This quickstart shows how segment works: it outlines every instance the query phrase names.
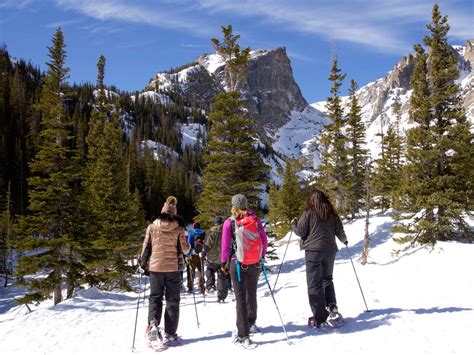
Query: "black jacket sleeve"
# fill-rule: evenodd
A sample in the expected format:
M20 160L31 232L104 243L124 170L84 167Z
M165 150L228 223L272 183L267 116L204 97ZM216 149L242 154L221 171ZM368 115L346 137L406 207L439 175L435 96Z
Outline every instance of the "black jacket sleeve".
M310 228L310 222L309 213L308 211L304 211L301 215L298 221L292 225L292 229L294 233L301 237L304 240L308 237Z
M334 219L334 227L335 233L338 239L343 243L344 243L348 240L347 239L340 217L336 215Z

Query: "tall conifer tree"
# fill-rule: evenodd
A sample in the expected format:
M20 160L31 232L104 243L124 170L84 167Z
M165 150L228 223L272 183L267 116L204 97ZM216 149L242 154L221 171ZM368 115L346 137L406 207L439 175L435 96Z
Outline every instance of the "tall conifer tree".
M98 282L100 286L107 288L119 287L124 290L129 288L126 278L127 274L131 271L128 262L137 252L139 243L139 232L143 225L138 195L132 195L129 191L129 183L124 145L122 141L122 130L119 120L120 107L116 101L113 108L108 101L103 81L104 77L105 59L102 55L98 62L98 76L95 112L91 119L88 139L88 171L85 185L86 203L91 216L88 228L90 237L91 249L87 262L94 271L94 282Z
M29 185L29 215L22 220L22 230L23 234L19 247L21 251L30 251L20 259L18 273L22 276L42 272L47 276L43 278L23 279L33 293L23 297L22 301L41 300L48 298L53 291L54 305L62 301L61 284L69 263L69 250L71 246L71 237L74 226L73 214L77 206L73 189L77 176L75 165L75 155L71 148L71 137L67 128L68 124L63 103L64 85L69 69L64 66L66 57L64 38L62 31L58 28L53 38L48 55L50 59L47 63L48 69L40 102L38 107L42 115L39 147L36 156L30 164L32 176L28 179Z
M347 215L349 211L347 203L348 185L349 180L350 168L347 157L347 152L346 145L347 139L345 135L344 128L346 124L340 96L340 88L347 74L341 74L341 70L338 66L338 60L334 57L329 80L333 83L330 92L333 95L327 98L327 103L328 115L331 121L328 125L325 126L320 138L321 165L319 166L320 180L324 188L331 196L335 201L335 206L339 213L343 215Z
M405 191L409 210L418 214L413 222L404 224L396 230L407 234L399 241L409 241L411 246L418 243L433 244L437 241L461 238L472 238L472 233L463 218L463 212L472 208L473 185L472 167L473 137L470 131L470 126L461 105L460 90L455 81L459 75L456 58L451 47L447 44L447 35L449 28L447 17L441 15L438 5L434 5L432 13L432 23L426 25L430 33L424 39L424 43L428 48L427 54L421 45L415 45L415 66L412 82L413 93L411 101L410 119L417 125L408 131L406 160L407 160Z
M283 237L290 229L290 222L294 217L298 217L303 209L305 201L305 189L300 187L303 183L298 180L297 172L301 170L301 166L297 160L291 159L287 161L283 178L283 183L281 187L272 186L270 191L269 206L269 213L268 215L269 221L275 226L271 228L278 237Z
M11 210L11 198L10 189L11 183L9 183L4 209L0 215L0 245L1 259L0 263L3 275L5 280L4 283L4 288L8 285L9 274L11 270L12 262L12 252L14 247L15 231L15 224L14 217Z
M240 36L232 34L232 25L222 28L224 40L212 39L216 52L226 60L226 84L229 91L216 95L209 117L209 130L203 158L205 163L202 180L203 191L198 202L199 220L206 226L210 226L215 215L225 216L229 215L231 196L237 193L242 193L246 195L249 201L249 207L254 208L258 206L258 194L262 192L261 186L266 180L266 170L254 146L256 142L255 121L249 117L237 88L245 73L250 49L240 50L240 46L236 43Z
M364 203L364 199L365 193L364 184L366 172L367 150L362 147L365 145L365 128L361 118L361 111L356 94L357 84L353 79L349 91L350 109L347 124L347 138L348 142L347 157L350 168L350 177L348 181L348 212L354 219Z

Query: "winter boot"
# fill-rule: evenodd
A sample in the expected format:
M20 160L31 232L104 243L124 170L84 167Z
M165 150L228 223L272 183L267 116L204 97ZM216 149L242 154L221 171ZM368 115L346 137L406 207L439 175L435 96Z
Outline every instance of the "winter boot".
M329 312L329 314L327 320L328 325L332 327L339 327L343 325L344 324L344 320L343 316L339 313L337 305L333 304L330 304L327 308Z
M146 333L146 337L150 342L153 341L157 341L160 337L161 339L161 335L157 326L156 325L155 321L152 320L148 326L147 325Z
M181 338L176 335L171 335L166 333L164 337L163 344L168 347L172 347L180 345L181 341Z
M241 347L245 349L252 349L256 347L257 345L251 341L251 340L248 336L242 337L238 337L238 336L234 338L234 344Z
M164 349L165 347L163 344L162 340L162 336L157 326L155 321L151 321L149 325L147 327L145 335L146 345L150 348L154 349L156 351L160 351Z
M261 333L261 331L258 326L255 325L257 324L252 324L249 329L249 333L252 334L257 334Z

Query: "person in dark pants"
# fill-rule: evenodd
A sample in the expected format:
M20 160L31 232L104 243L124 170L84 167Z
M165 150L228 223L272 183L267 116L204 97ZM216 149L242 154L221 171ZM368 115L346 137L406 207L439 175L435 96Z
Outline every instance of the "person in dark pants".
M202 252L205 238L205 231L200 228L200 222L195 222L192 227L192 228L188 233L188 238L187 240L192 250L192 255L187 257L187 285L188 293L193 293L194 283L197 269L198 276L199 290L203 295L205 291L204 278L204 269L203 271L204 261L200 254Z
M223 219L219 215L215 219L215 224L208 232L204 243L204 247L201 256L206 258L206 290L208 293L212 293L217 289L217 292L218 302L223 303L226 298L231 287L230 275L222 270L220 261L221 253L221 242ZM217 274L217 288L216 287L216 272Z
M255 323L257 318L257 299L256 294L258 277L261 269L261 258L265 256L268 242L265 232L260 220L256 216L255 212L247 210L247 198L241 194L237 194L232 197L232 217L228 218L224 223L222 232L221 251L221 258L222 268L224 272L230 271L236 303L236 315L237 335L234 340L234 343L245 348L250 348L255 346L249 338L250 333L258 331ZM257 242L257 248L252 247L248 248L250 240L239 246L243 241L242 236L249 236L252 235L252 242ZM245 233L237 233L239 228L245 225L247 229Z
M309 302L313 316L312 320L317 328L327 325L328 315L334 320L339 316L333 279L333 271L336 254L338 250L335 238L336 237L343 243L347 245L347 240L340 217L338 216L329 199L323 192L314 188L307 200L305 208L300 217L292 220L292 229L296 234L302 238L305 255L307 285Z
M160 214L155 221L148 226L143 244L141 256L141 266L150 272L150 288L148 322L146 333L150 342L162 339L164 344L171 345L178 341L176 332L178 327L180 298L181 272L184 268L183 254L190 253L190 246L187 242L184 220L177 214L176 197L170 196L166 201ZM166 305L164 317L164 335L161 334L158 328L160 324L163 305L162 306L163 295L166 300Z

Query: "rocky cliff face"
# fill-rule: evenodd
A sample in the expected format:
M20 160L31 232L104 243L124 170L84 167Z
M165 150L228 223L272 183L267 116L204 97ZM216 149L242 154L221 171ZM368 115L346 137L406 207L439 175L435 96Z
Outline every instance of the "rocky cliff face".
M473 71L474 63L474 39L466 41L466 42L464 47L458 47L458 61L460 64L460 83L462 91L463 101L464 107L466 111L467 115L471 120L471 122L474 122L474 75Z
M243 93L246 107L251 117L255 118L258 130L261 134L261 139L270 142L274 142L274 137L278 130L289 121L293 112L316 111L311 108L303 97L299 88L294 79L290 61L284 48L277 48L273 50L262 50L252 51L246 78L241 83L239 88ZM214 97L217 93L224 91L223 77L225 64L221 57L216 54L200 56L195 62L170 72L158 73L146 86L145 91L152 91L164 94L172 92L180 94L186 102L197 104L207 112Z
M359 89L357 95L364 119L367 124L373 123L385 110L386 103L392 94L396 92L400 95L404 95L410 88L410 79L413 72L414 62L412 55L407 55L384 77ZM402 112L407 112L408 106L403 104ZM342 99L347 103L348 98Z
M257 121L257 125L271 132L274 132L288 122L290 116L293 111L302 112L308 105L294 79L290 61L286 53L285 48L278 48L271 51L259 51L254 53L248 67L248 75L241 88L247 99L246 105L250 113L254 117L258 117Z

